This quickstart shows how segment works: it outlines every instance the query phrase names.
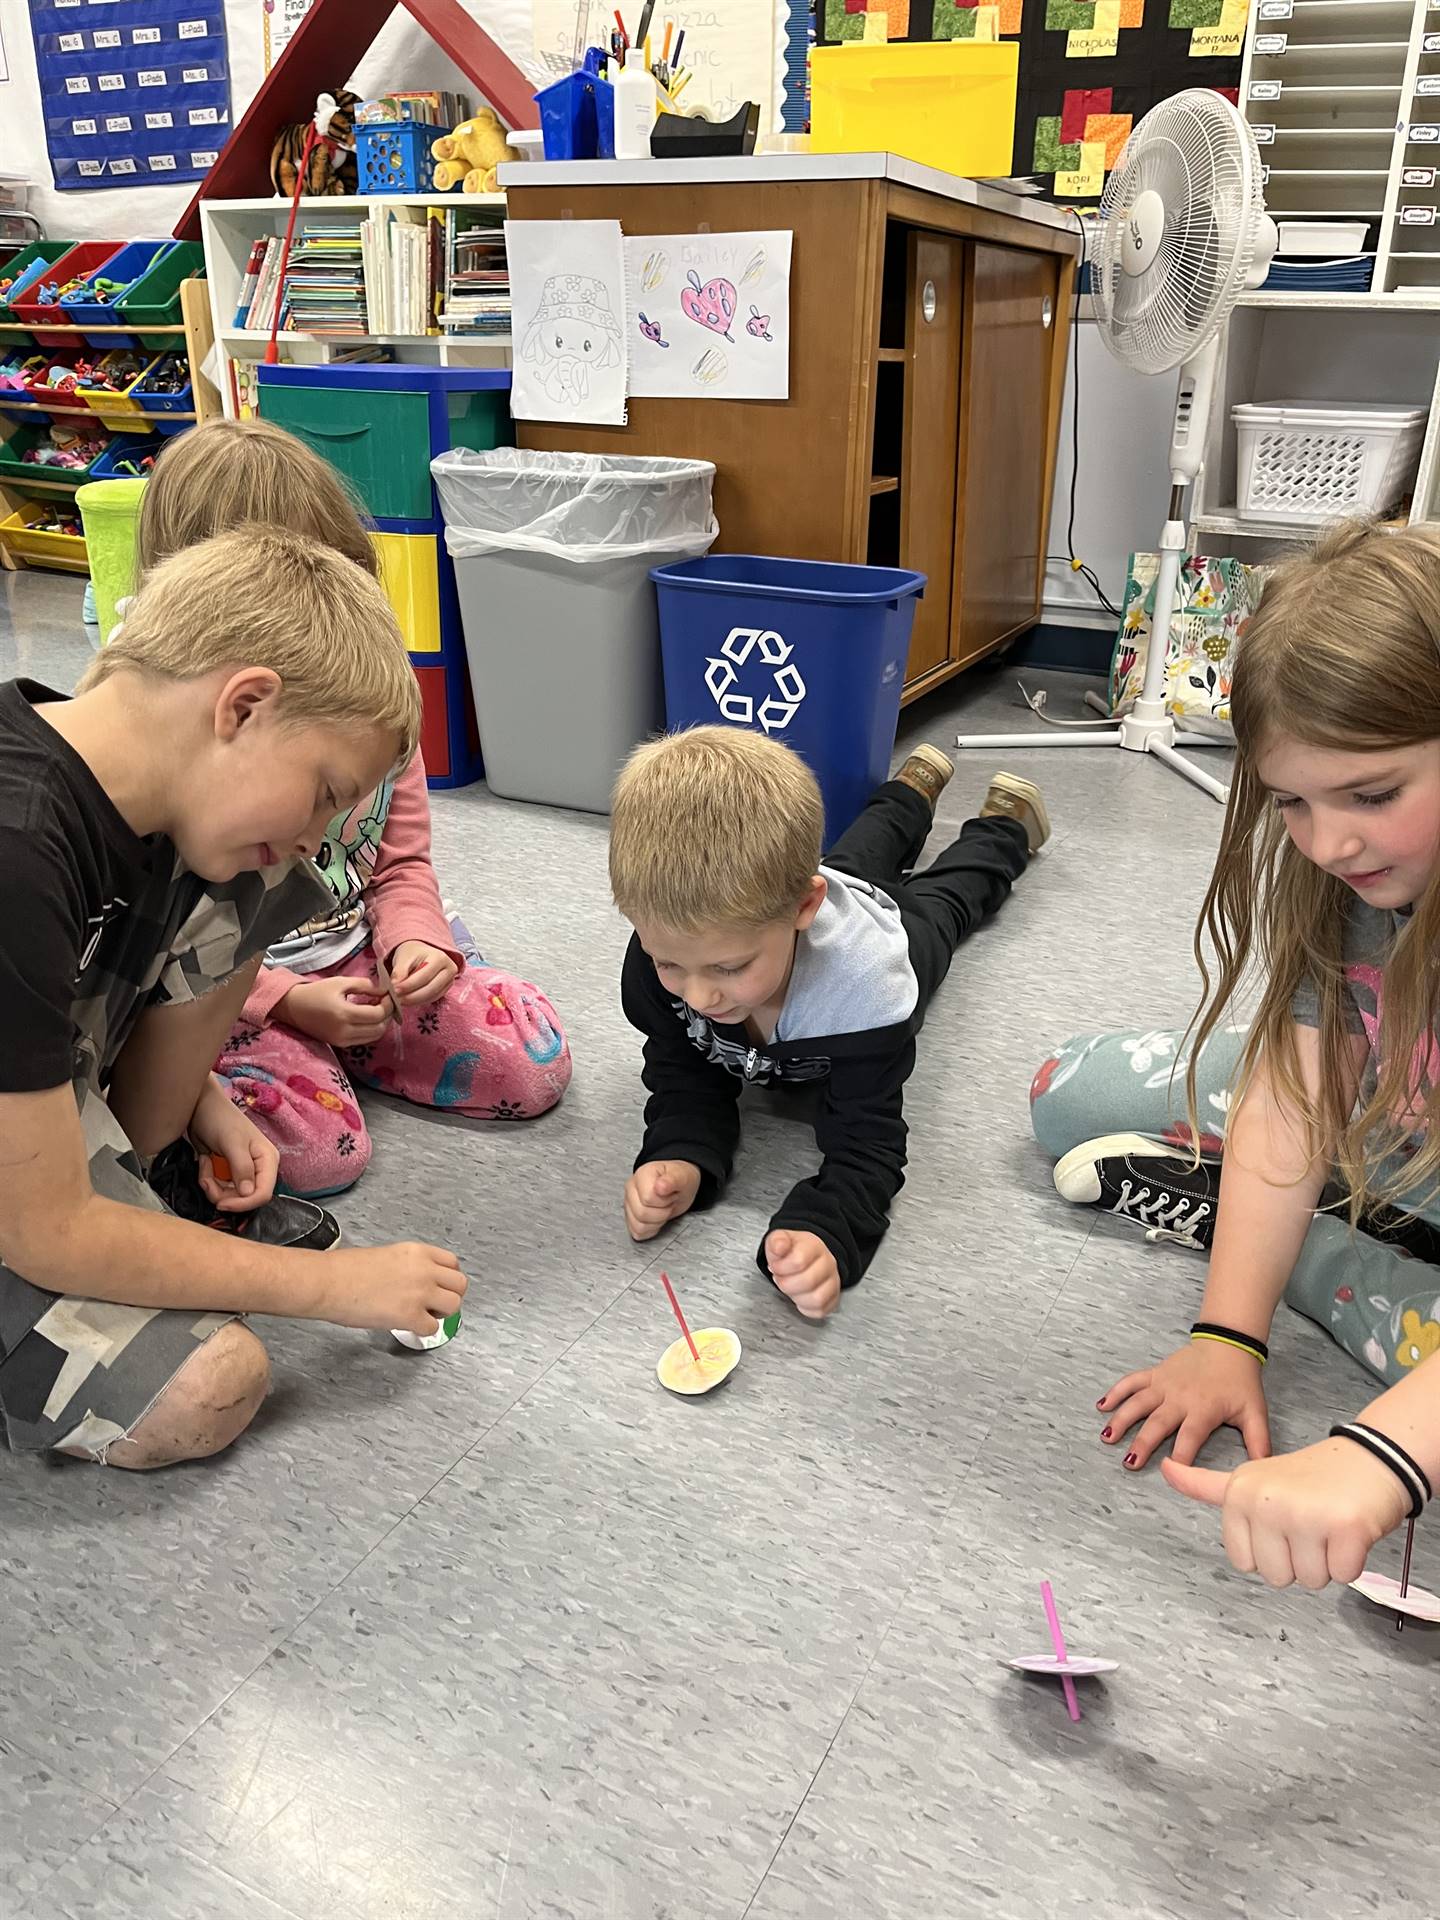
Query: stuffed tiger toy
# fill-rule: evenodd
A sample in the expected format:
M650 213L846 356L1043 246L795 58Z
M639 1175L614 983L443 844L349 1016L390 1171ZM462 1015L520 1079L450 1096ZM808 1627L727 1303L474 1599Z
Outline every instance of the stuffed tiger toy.
M303 192L308 195L331 195L354 194L358 188L358 172L355 153L354 112L360 97L344 89L333 95L336 107L329 120L328 133L334 147L322 139L315 142L308 164ZM271 150L270 175L275 192L288 200L293 196L310 120L283 127Z

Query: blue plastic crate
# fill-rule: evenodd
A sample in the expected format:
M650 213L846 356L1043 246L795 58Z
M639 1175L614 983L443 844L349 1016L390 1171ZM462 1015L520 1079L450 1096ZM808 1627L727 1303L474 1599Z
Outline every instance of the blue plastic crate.
M130 391L131 396L149 418L151 425L161 434L178 434L191 425L193 420L175 417L193 411L193 384L189 381L176 392L158 392L151 390L150 382L159 367L153 367ZM164 359L172 359L179 356L169 355Z
M759 731L796 751L808 763L823 791L827 844L844 832L888 775L916 605L926 585L925 575L909 570L747 555L714 555L652 570L658 594L667 725L671 730L705 724L729 724Z
M434 142L451 131L445 127L408 122L365 125L355 128L359 194L390 193L417 193L433 191L436 163L430 151Z
M115 326L122 317L116 314L116 302L163 256L177 244L173 239L137 241L127 244L96 270L85 288L61 298L60 304L69 324L106 328ZM138 336L126 333L86 334L87 343L103 350L138 346ZM95 299L90 290L91 282L101 278L118 283L121 289L109 303Z
M123 463L129 458L155 458L163 443L155 434L147 432L116 436L102 455L94 462L86 478L92 480L103 480L144 477L130 471Z

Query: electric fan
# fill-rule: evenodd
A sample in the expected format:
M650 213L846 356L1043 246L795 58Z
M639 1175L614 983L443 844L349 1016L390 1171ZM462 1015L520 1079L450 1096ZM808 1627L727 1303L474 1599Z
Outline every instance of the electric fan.
M1239 294L1264 282L1275 250L1277 233L1263 206L1261 160L1253 132L1237 109L1219 93L1201 87L1181 92L1152 109L1132 131L1104 190L1090 276L1095 319L1107 348L1122 363L1148 375L1181 369L1170 448L1169 514L1160 538L1154 616L1141 696L1116 727L1077 723L1082 730L957 738L959 747L1113 746L1154 754L1223 803L1228 789L1175 751L1177 743L1189 747L1225 744L1206 735L1178 733L1165 704L1166 661L1180 567L1186 548L1184 498L1201 465L1223 329ZM1093 694L1088 701L1108 712Z

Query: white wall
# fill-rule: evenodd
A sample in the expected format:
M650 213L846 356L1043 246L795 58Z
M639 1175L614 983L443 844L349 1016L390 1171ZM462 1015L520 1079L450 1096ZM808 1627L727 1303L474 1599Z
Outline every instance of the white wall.
M1174 401L1173 377L1146 379L1121 368L1102 346L1093 323L1082 319L1077 333L1081 388L1081 471L1075 531L1076 552L1094 567L1113 601L1123 595L1127 555L1152 546L1164 515L1166 481L1164 465ZM168 234L194 192L192 183L56 193L45 184L31 201L48 233L56 237L156 237ZM47 184L49 174L26 0L0 0L0 27L11 78L0 86L0 172L21 172ZM403 7L395 12L351 79L361 94L393 86L469 87L467 83ZM234 120L238 121L263 77L262 0L225 0ZM530 0L464 0L467 9L525 70L533 71ZM1044 611L1049 619L1110 627L1082 579L1061 559L1049 564ZM1074 355L1067 377L1050 537L1051 554L1063 553L1070 477Z
M43 184L30 203L51 236L72 239L159 237L169 234L194 192L196 184L56 192L51 189L27 0L0 0L0 31L10 72L9 83L0 83L0 172L24 173ZM473 89L403 7L397 9L354 75L334 76L341 85L352 79L361 95L392 86ZM262 0L224 0L230 61L232 125L238 122L263 78ZM527 72L533 69L531 10L527 0L462 0L466 8Z
M1129 554L1154 548L1166 514L1168 495L1167 455L1176 394L1176 375L1145 377L1121 366L1106 349L1093 322L1081 317L1076 349L1069 358L1050 526L1049 552L1064 556L1071 471L1075 369L1078 360L1080 379L1080 469L1074 538L1076 554L1094 569L1113 603L1122 603ZM1085 582L1062 556L1047 567L1044 613L1048 620L1114 629L1115 621L1101 609Z

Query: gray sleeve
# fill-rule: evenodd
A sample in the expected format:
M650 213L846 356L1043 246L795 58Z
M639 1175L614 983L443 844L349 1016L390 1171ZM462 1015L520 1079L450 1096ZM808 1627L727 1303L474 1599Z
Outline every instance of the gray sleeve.
M1392 911L1373 908L1356 899L1347 920L1342 959L1346 967L1366 962L1383 966L1397 931L1397 917ZM1319 999L1313 982L1308 978L1301 983L1291 1000L1291 1016L1299 1024L1314 1028L1320 1025ZM1342 1006L1346 1030L1361 1035L1366 1031L1353 991L1347 986Z

